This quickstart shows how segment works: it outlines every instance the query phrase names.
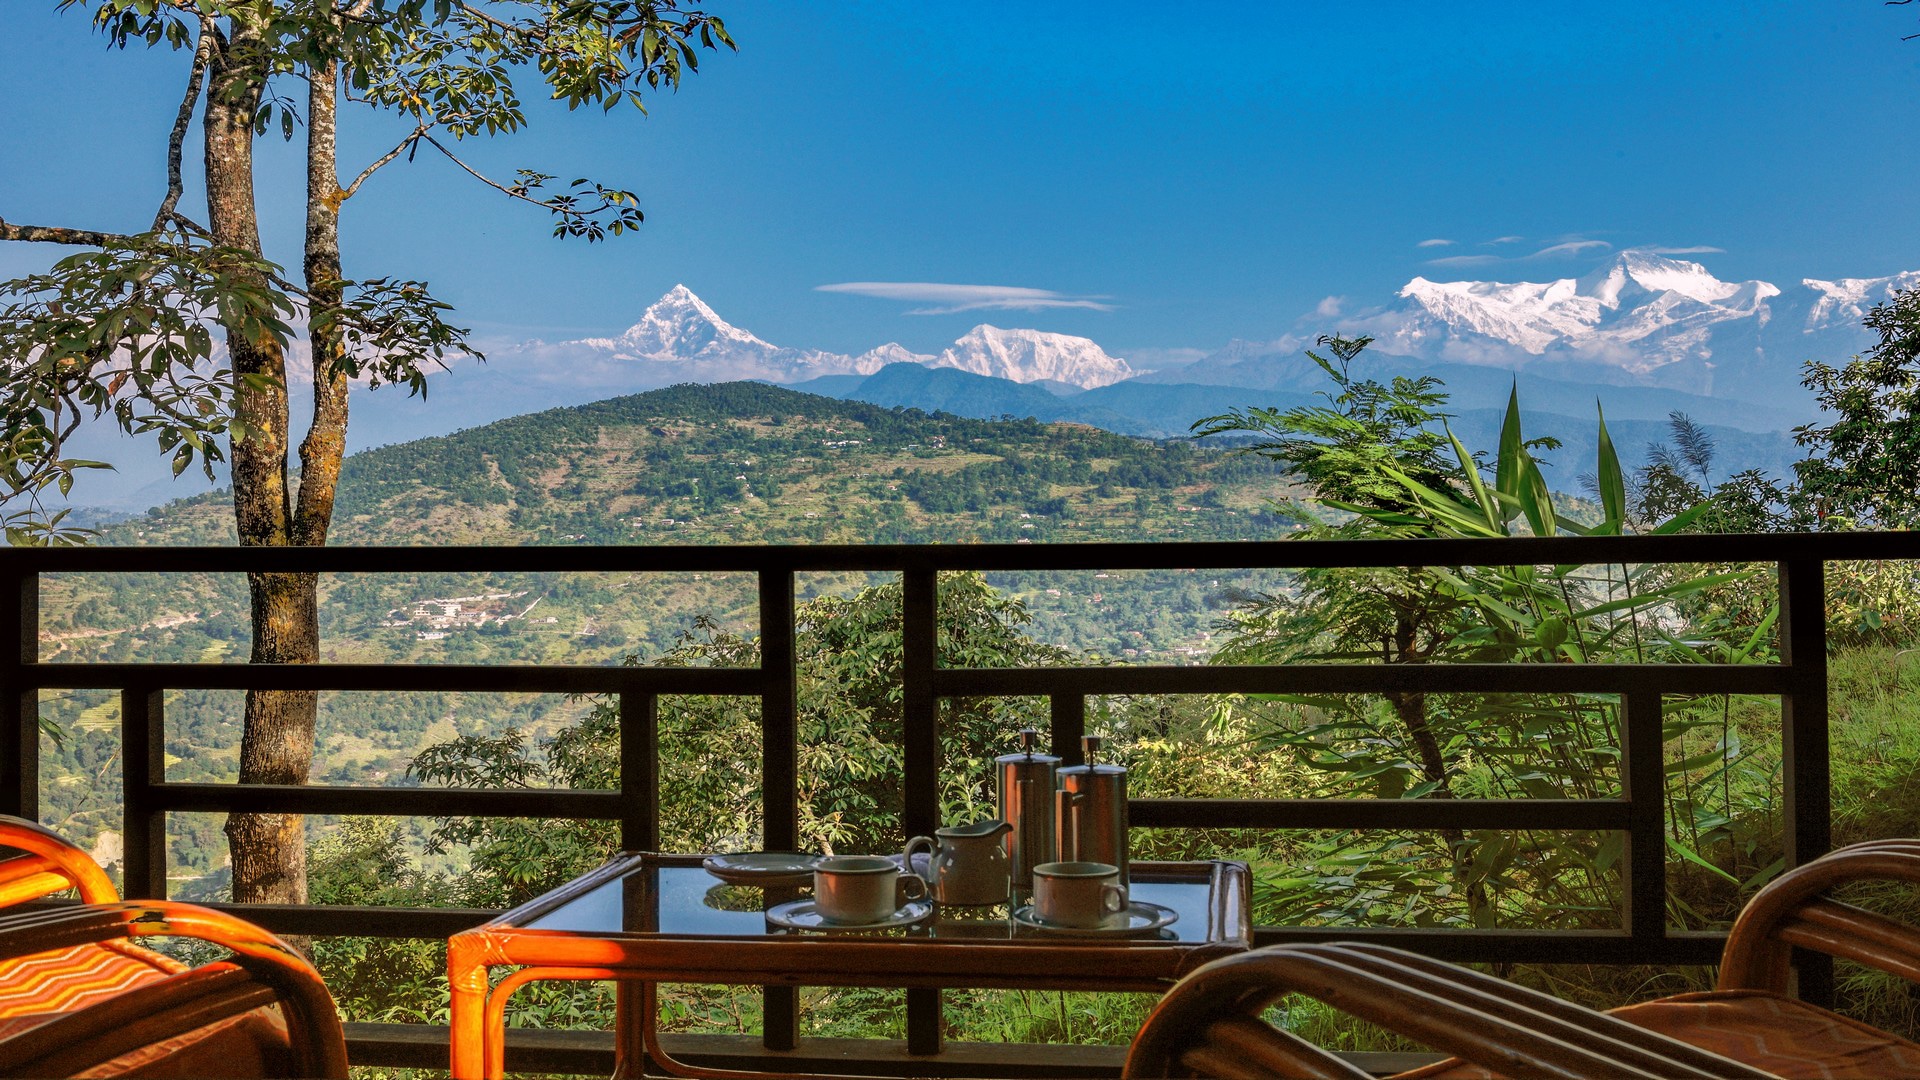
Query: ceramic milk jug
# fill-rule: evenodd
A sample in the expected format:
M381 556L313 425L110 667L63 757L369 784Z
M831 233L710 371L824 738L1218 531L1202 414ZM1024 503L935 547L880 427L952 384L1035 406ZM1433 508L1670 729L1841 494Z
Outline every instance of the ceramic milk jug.
M963 826L936 829L934 837L915 837L906 844L905 864L910 870L914 851L924 847L930 852L926 877L934 899L942 905L991 905L1008 902L1010 890L1010 863L1002 837L1013 828L1002 820L987 820Z

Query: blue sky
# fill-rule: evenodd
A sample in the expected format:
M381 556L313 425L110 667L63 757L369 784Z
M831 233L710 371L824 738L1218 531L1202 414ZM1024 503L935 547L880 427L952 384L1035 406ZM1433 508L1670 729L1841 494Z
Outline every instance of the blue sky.
M551 239L546 216L479 187L428 155L380 174L344 210L347 273L425 278L484 336L559 338L618 331L671 284L685 282L730 320L778 344L856 352L890 339L927 353L981 321L1089 335L1120 356L1278 336L1330 294L1379 303L1410 277L1539 280L1577 273L1615 248L1723 248L1697 256L1723 279L1876 276L1920 267L1920 223L1912 175L1920 78L1920 12L1867 0L1715 5L1622 2L1578 8L1534 3L1222 4L1194 7L1121 3L712 3L741 43L642 115L538 107L525 134L468 148L483 168L591 176L637 190L649 220L639 234L596 245ZM107 52L79 12L55 15L52 0L8 0L0 20L0 217L18 223L140 228L161 196L163 142L184 74L183 55ZM1081 305L907 314L964 303L818 289L842 282L949 283L1045 290ZM272 255L298 265L299 170L292 152L274 144L261 193ZM390 119L348 111L344 160L353 169L398 137ZM0 245L0 275L38 269L52 251Z

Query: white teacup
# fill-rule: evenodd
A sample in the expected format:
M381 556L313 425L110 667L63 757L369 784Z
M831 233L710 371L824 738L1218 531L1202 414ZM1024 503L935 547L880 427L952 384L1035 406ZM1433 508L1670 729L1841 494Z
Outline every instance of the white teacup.
M821 860L814 866L814 905L821 917L830 922L848 924L876 923L888 918L898 912L902 900L926 899L926 883L916 875L903 875L900 866L891 859L878 856L833 856Z
M1098 928L1129 905L1127 889L1119 884L1119 867L1106 863L1077 861L1044 863L1033 867L1033 903L1035 915L1043 923L1072 928Z

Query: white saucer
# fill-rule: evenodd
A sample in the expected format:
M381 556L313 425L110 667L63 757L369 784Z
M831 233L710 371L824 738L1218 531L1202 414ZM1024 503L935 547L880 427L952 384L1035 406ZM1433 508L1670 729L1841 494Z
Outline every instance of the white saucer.
M1031 904L1017 907L1011 913L1012 920L1020 926L1053 934L1095 937L1125 937L1149 934L1171 925L1178 920L1178 913L1172 909L1142 901L1133 901L1122 911L1109 916L1105 924L1097 927L1071 927L1046 922L1037 917Z
M886 918L875 922L852 924L828 921L818 910L813 900L799 900L778 905L765 911L766 920L774 925L793 929L840 932L877 930L911 925L927 919L933 913L933 905L926 901L911 901Z
M741 853L713 855L703 860L702 867L716 877L730 884L755 886L811 884L814 866L820 861L820 856L781 852L745 852Z

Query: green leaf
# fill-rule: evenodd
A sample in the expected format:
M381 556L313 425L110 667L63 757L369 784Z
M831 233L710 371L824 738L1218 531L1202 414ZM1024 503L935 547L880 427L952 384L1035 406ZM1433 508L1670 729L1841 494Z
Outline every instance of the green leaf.
M1517 507L1521 505L1522 461L1528 458L1524 443L1517 394L1517 378L1510 389L1510 396L1500 433L1496 471L1495 489L1513 500L1505 505ZM1509 511L1502 520L1510 522L1516 514Z
M1703 857L1671 836L1666 836L1666 846L1684 860L1707 870L1728 882L1736 885L1740 884L1739 879L1714 865Z
M1626 520L1626 502L1624 474L1605 422L1603 408L1596 400L1596 407L1599 412L1597 477L1604 515L1607 522L1623 528Z

